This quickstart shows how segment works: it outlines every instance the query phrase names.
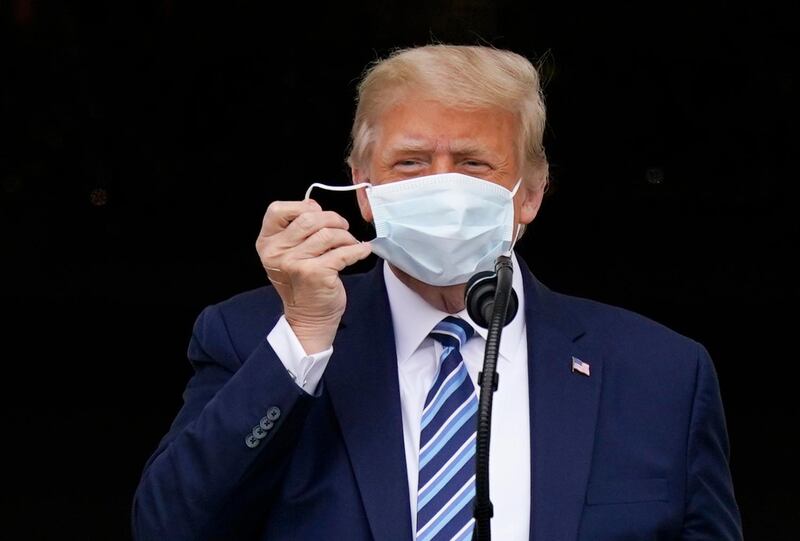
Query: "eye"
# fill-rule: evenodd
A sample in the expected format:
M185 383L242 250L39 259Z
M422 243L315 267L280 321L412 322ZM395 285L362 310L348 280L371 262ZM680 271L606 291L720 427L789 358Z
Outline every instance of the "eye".
M404 160L399 160L394 163L394 168L398 169L402 171L416 170L425 166L421 161L414 159L402 159Z
M486 162L478 160L465 160L461 163L464 167L470 170L485 171L492 169L492 166Z

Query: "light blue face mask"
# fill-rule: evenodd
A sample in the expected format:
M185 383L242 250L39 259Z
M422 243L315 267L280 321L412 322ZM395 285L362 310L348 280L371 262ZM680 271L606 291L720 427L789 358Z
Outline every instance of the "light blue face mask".
M376 237L371 243L373 253L420 281L436 286L445 286L465 283L475 272L493 269L496 258L501 255L510 255L514 241L514 213L513 198L521 184L521 178L511 191L495 183L458 173L445 173L376 185L364 183L343 187L314 183L307 189L306 199L315 187L337 191L344 191L365 188L373 214Z

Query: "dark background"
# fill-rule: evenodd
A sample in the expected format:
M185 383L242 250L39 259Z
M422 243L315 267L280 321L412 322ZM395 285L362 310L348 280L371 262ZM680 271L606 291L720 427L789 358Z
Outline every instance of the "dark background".
M796 60L787 44L797 18L766 3L712 2L577 6L558 2L381 0L319 6L304 3L135 1L81 3L16 0L0 4L0 207L3 452L2 529L20 538L127 539L131 499L140 470L180 406L182 389L190 373L185 352L194 318L204 306L266 282L253 245L267 204L274 199L298 199L311 181L348 182L344 161L356 82L365 65L396 47L430 42L489 43L524 54L541 64L548 110L547 143L554 188L519 250L541 280L554 289L619 305L642 313L706 344L717 365L732 444L732 468L747 539L785 539L800 501L796 494L797 433L795 312L800 295L797 278L796 162L797 84ZM355 197L351 193L320 197L357 224ZM358 225L355 236L368 240L369 228Z

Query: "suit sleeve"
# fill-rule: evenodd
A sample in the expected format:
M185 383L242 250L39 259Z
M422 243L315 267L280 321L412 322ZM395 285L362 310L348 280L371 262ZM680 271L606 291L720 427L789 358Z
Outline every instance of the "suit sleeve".
M717 376L709 354L703 347L699 345L696 385L692 408L691 421L687 449L687 502L682 539L689 541L709 540L720 541L742 540L741 518L735 498L729 465L730 451L724 414Z
M262 340L246 359L240 359L232 344L220 308L210 305L197 318L187 352L195 372L184 391L184 403L169 431L147 463L134 497L132 523L134 538L138 540L197 540L244 538L248 529L256 529L267 512L267 505L280 480L280 473L286 464L314 397L309 395L294 383L266 339Z

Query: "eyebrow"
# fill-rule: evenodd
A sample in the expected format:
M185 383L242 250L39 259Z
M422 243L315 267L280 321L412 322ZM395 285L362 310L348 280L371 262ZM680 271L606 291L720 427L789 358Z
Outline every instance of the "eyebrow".
M385 155L419 152L432 152L434 149L429 141L419 138L403 138L398 141L386 149ZM490 151L471 142L465 141L454 141L449 148L449 152L458 156L469 155L485 156L492 153Z

